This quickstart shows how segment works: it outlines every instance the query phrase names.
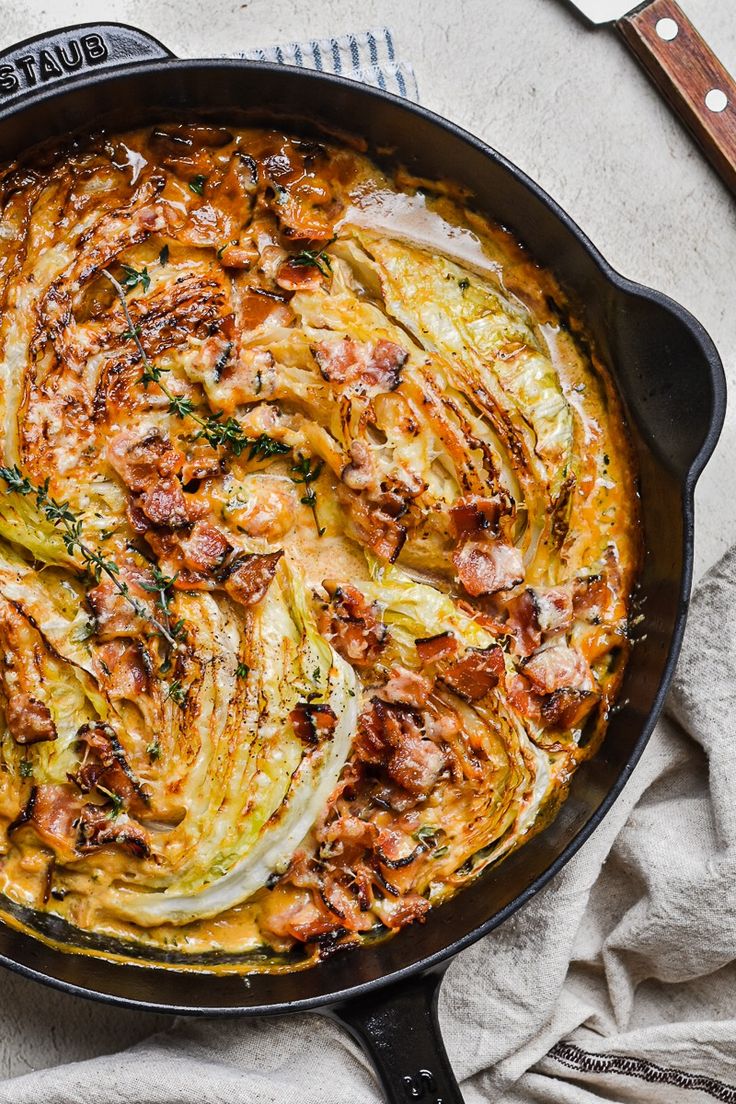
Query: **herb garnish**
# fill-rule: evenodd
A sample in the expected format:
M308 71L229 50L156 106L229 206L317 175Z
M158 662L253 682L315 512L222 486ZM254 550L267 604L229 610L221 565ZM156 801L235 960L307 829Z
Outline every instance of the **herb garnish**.
M249 666L242 662L237 665L236 672L236 677L243 679L247 678L249 674L250 670Z
M27 759L23 759L20 763L20 773L21 777L25 778L29 778L33 777L33 766L31 762Z
M161 747L160 742L157 740L148 745L146 749L149 759L152 762L157 761L161 755Z
M320 526L317 511L317 500L316 491L310 486L318 479L323 467L323 463L320 459L312 466L308 457L301 455L291 469L292 473L291 478L294 483L304 485L306 493L300 498L300 502L311 509L317 530L320 537L324 534L325 528Z
M144 293L148 291L151 281L150 276L146 267L139 271L127 264L121 264L124 274L123 278L120 282L121 286L128 292L133 290L140 284Z
M110 800L112 806L110 814L112 820L114 819L119 815L123 808L124 803L122 797L116 793L102 786L98 783L96 788Z
M204 174L197 174L189 181L188 186L193 193L199 196L203 195L204 186L207 178Z
M120 570L114 560L105 558L102 553L88 545L83 537L82 521L73 512L67 501L60 502L48 494L49 478L41 485L33 485L15 464L12 468L0 467L0 476L5 482L11 492L25 496L34 495L37 507L50 523L59 530L67 553L72 557L78 555L95 581L99 583L103 574L110 579L118 593L122 595L137 615L151 622L169 644L175 647L176 641L169 629L150 613L147 607L130 593L128 584L118 578Z
M161 266L165 266L168 262L169 258L169 248L168 244L165 244L160 251L158 259Z
M327 278L332 274L332 268L329 256L322 250L313 250L305 249L289 258L289 263L294 266L310 266L315 267L319 270L321 274Z
M166 695L166 699L170 699L182 708L185 705L188 692L178 679L174 679L169 685Z
M203 417L199 414L188 397L175 395L162 381L162 375L169 370L152 364L147 355L140 340L140 329L133 324L127 305L123 287L107 269L102 269L103 273L113 285L117 291L128 326L125 336L135 342L143 367L140 381L146 386L150 383L155 383L169 401L169 412L180 418L189 417L201 427L194 439L203 439L214 449L227 448L239 457L248 446L251 450L249 458L253 459L263 447L261 442L272 440L263 434L255 440L246 437L238 421L232 417L222 420L224 416L222 411ZM289 451L288 447L272 442L274 447L270 455Z
M264 460L273 456L282 455L287 453L291 450L288 446L270 437L267 434L263 433L256 438L248 442L250 449L248 455L248 460Z

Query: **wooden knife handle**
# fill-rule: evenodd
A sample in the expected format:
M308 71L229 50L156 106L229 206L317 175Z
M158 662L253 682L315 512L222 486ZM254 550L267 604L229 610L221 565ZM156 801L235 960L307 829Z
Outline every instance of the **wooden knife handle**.
M680 118L689 128L731 192L736 195L736 84L674 0L655 0L620 20L617 25L627 43Z

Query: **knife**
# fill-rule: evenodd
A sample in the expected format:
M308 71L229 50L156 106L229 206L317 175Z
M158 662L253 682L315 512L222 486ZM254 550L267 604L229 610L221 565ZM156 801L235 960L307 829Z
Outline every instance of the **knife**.
M649 76L657 86L681 121L687 126L730 191L736 195L736 83L674 0L651 0L642 4L626 0L566 0L588 23L597 26L611 24L618 30Z

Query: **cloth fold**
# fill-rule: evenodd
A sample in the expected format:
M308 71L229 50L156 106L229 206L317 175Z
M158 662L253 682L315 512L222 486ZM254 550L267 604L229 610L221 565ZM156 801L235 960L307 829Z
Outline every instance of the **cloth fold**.
M450 967L442 992L440 1015L449 1054L468 1104L591 1104L604 1100L627 1104L736 1104L736 804L732 795L736 771L736 550L732 550L706 577L694 596L683 652L667 710L624 791L599 828L553 882L502 927L460 955ZM344 1104L377 1104L380 1092L365 1056L335 1024L315 1014L259 1021L191 1021L152 1016L87 1003L4 973L0 1013L0 1104ZM255 52L245 56L332 69L407 95L417 94L412 68L396 58L390 33L383 30Z

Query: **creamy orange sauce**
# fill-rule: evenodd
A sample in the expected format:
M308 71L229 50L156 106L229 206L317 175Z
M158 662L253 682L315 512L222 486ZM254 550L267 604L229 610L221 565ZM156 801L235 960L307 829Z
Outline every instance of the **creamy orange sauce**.
M384 172L356 152L265 131L166 126L91 139L72 150L2 170L0 376L3 515L0 519L0 710L0 888L10 901L155 954L236 956L223 969L295 969L336 948L411 924L539 829L563 797L572 772L600 743L628 655L628 616L640 550L635 478L620 405L608 375L587 343L552 275L538 268L508 233L470 210L459 190Z

